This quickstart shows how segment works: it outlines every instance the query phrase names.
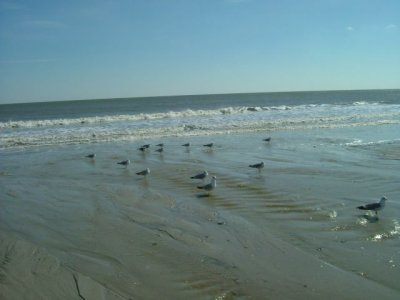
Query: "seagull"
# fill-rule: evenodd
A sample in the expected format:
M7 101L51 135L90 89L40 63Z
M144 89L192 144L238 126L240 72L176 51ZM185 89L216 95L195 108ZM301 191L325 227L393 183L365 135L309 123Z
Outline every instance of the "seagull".
M264 162L260 162L262 163L252 164L254 165L249 165L249 167L258 169L260 172L263 167L264 169Z
M376 203L367 204L362 206L358 206L357 208L363 210L375 211L376 216L377 214L377 212L383 209L385 205L385 200L386 202L387 198L383 196L382 198L381 196L380 202Z
M130 162L129 158L128 160L126 160L118 162L116 163L124 166L127 168L130 163Z
M140 146L142 147L139 148L137 149L143 152L147 152L145 151L149 148L148 147Z
M205 147L212 148L213 147L213 143L209 143L209 144L202 145Z
M147 176L149 173L150 175L150 170L151 169L147 168L146 169L140 172L135 173L138 175Z
M161 148L154 150L157 152L161 153L165 150L164 149L162 146Z
M159 147L164 147L164 144L162 143L155 145Z
M199 189L203 189L208 192L210 192L214 189L216 188L216 176L212 176L211 182L207 184L202 186L198 186L197 188Z
M186 143L181 146L188 147L190 146L190 143Z
M146 149L150 147L150 144L146 144L144 145L143 145L139 148L146 148Z
M269 137L264 139L263 140L263 141L268 142L272 141L271 140L271 137Z
M96 154L95 153L92 153L85 156L88 158L92 158L93 160L96 156Z
M204 180L208 175L208 173L205 169L203 172L196 175L189 177L192 179L200 179Z

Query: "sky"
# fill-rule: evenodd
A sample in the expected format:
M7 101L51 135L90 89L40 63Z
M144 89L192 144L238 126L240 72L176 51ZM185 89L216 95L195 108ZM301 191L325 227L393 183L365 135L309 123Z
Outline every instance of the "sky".
M184 0L0 0L0 104L23 102L176 95L290 91L369 89L400 89L400 0Z

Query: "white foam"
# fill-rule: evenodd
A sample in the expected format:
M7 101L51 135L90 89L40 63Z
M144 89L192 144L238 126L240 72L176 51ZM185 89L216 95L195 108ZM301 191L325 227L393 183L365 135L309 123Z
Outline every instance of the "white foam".
M357 102L353 102L353 105L359 106L364 105L379 105L379 103L378 102L374 102L360 101L355 101Z
M172 111L163 113L122 115L73 119L66 119L10 122L0 123L0 148L26 146L85 143L130 140L156 137L204 135L265 131L306 129L317 128L329 128L363 126L375 126L400 123L400 105L330 105L324 104L322 105L308 105L268 107L229 107L210 110L196 110ZM363 144L363 141L351 141L347 146Z
M355 139L351 142L349 142L344 144L345 146L354 147L373 146L380 145L391 144L400 142L400 139L387 140L383 140L373 141L366 142L360 139Z
M243 113L250 112L247 107L227 107L213 110L193 110L189 109L181 111L172 111L160 113L153 113L149 114L143 113L128 115L97 116L92 117L65 119L38 120L16 121L0 122L0 129L7 128L30 128L39 127L62 126L103 123L124 122L135 121L152 120L172 118L185 118L194 117L211 116Z
M0 129L45 127L76 126L91 124L107 124L119 122L130 122L169 119L180 119L201 118L217 116L236 115L245 115L261 113L267 113L265 117L276 118L282 116L290 118L297 114L301 116L314 116L318 114L325 118L330 115L335 116L352 114L361 115L365 113L371 113L371 109L375 113L382 113L387 115L390 112L399 115L400 105L381 105L377 106L378 103L356 102L352 105L340 105L314 104L291 106L286 105L265 107L250 107L246 106L234 107L227 107L209 110L195 110L189 109L181 111L173 111L148 114L144 113L124 115L119 115L101 116L78 118L64 119L38 120L11 121L5 122L0 122Z

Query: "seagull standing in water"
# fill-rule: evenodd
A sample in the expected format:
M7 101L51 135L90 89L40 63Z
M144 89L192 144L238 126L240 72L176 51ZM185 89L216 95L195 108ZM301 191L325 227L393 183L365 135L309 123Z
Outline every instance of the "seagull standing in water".
M137 149L141 151L144 153L150 148L148 147L146 147L142 146Z
M202 145L205 147L212 148L213 147L213 143L209 143L209 144Z
M386 197L382 197L379 202L375 203L367 204L362 206L358 206L357 208L362 210L375 211L376 217L378 213L377 212L381 210L385 207L385 202L387 199Z
M95 153L92 153L85 156L88 158L92 158L93 160L96 156L96 154Z
M199 186L196 188L201 189L202 189L208 192L209 193L216 188L216 176L212 176L211 182L207 184L202 186Z
M181 146L187 147L190 147L190 143L186 143Z
M199 179L204 180L208 175L208 173L205 169L203 172L196 175L189 177L192 179Z
M161 153L165 150L164 149L163 147L160 148L155 150L155 152L157 152Z
M127 168L130 163L130 162L129 158L128 160L126 160L118 162L116 163L124 166Z
M146 177L149 173L150 175L150 170L151 169L147 168L146 169L140 172L135 173L138 175L145 176Z
M263 140L263 141L268 142L272 141L271 140L271 137L269 137L264 139Z
M258 169L260 172L263 167L264 169L264 162L259 163L250 165L249 166L249 167Z

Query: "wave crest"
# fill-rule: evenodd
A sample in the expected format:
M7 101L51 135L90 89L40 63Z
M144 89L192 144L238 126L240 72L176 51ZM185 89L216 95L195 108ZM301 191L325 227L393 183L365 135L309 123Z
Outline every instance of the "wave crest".
M41 127L62 126L66 126L88 124L96 124L105 123L122 122L137 121L152 120L172 118L184 118L221 115L244 113L254 111L246 107L228 107L212 110L195 110L189 109L181 111L172 111L160 113L144 113L128 115L98 116L92 117L65 119L32 120L22 121L16 121L0 122L0 129L11 128L28 128Z

